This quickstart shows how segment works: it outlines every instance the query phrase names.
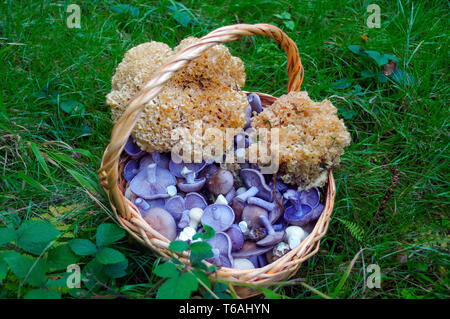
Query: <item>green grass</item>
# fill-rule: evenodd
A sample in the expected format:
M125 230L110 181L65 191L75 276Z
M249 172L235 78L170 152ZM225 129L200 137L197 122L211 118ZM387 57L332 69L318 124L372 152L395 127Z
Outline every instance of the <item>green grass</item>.
M110 79L124 52L137 44L151 40L164 42L173 47L186 36L202 36L220 26L237 23L270 23L282 27L298 45L305 71L304 89L316 100L330 99L345 119L353 141L343 157L341 170L335 172L337 193L333 218L319 252L301 267L296 277L323 294L339 298L449 298L449 253L448 249L449 209L448 161L449 155L449 99L448 54L449 6L446 1L375 1L381 8L381 29L368 29L366 8L371 1L226 1L218 7L214 1L184 1L196 23L182 27L167 8L172 2L134 1L133 6L139 8L138 18L126 13L114 13L109 10L118 1L1 1L0 6L0 173L1 224L16 214L22 219L41 218L56 207L61 213L53 223L67 226L66 232L77 238L94 238L97 226L112 219L109 205L97 182L96 173L112 127L105 96L110 90ZM246 65L247 79L246 90L269 93L278 96L286 92L285 55L276 45L263 37L242 39L228 44L233 54L241 57ZM97 291L97 295L119 295L134 298L155 297L160 280L151 272L160 259L131 240L121 240L118 249L129 259L128 276L109 282ZM385 83L361 77L362 70L379 70L374 63L349 51L348 46L353 44L399 57L398 67L412 75L416 82L408 87L391 80ZM321 298L306 286L291 281L290 285L277 288L277 292L293 298ZM377 263L382 271L381 289L366 288L364 266ZM65 7L72 2L81 6L81 29L67 29ZM17 297L17 282L9 272L0 293L4 297ZM294 28L290 31L275 14L291 13ZM350 87L339 89L332 83L345 78L351 80ZM83 103L79 112L66 113L72 101ZM367 35L369 40L364 43L361 35Z

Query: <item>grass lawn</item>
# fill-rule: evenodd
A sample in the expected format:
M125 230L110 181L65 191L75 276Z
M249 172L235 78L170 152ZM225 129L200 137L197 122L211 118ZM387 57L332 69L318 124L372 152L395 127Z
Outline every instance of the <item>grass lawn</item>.
M118 6L119 1L4 1L0 3L0 270L0 298L32 297L41 292L51 297L76 297L88 292L95 298L119 296L131 298L154 298L162 281L152 271L161 259L126 236L112 246L126 258L121 275L100 278L97 285L82 285L81 289L70 289L56 282L64 277L66 260L75 260L85 272L92 264L93 254L76 258L67 248L67 240L88 239L95 243L97 226L113 222L109 204L98 183L96 173L112 127L109 108L105 103L105 96L111 89L111 78L125 51L138 44L152 40L164 42L173 47L186 36L202 36L220 26L238 23L271 23L281 28L297 43L305 70L304 90L315 100L330 99L338 109L352 135L352 145L346 149L341 169L336 171L337 195L332 221L318 253L302 265L293 282L273 289L278 293L289 298L320 298L326 296L337 298L449 298L449 125L449 45L449 4L445 1L375 1L381 7L381 28L370 28L366 25L368 1L353 0L331 1L236 1L224 0L219 6L213 1L185 1L183 6L171 1L133 1L132 7ZM233 54L244 60L248 80L245 89L279 96L287 92L286 59L275 43L263 37L246 38L227 44ZM57 238L49 242L44 253L37 254L23 243L23 235L9 241L13 229L30 220L49 220L59 233ZM397 68L403 71L397 78L377 75L382 69L373 58L351 52L356 44L367 50L395 56L398 60ZM73 2L81 7L81 28L68 28L66 6ZM366 284L369 264L379 265L382 275L380 288L369 288ZM50 231L38 225L36 232L45 237ZM50 253L61 257L59 266L49 257ZM18 268L28 262L31 270ZM42 266L48 257L50 268Z

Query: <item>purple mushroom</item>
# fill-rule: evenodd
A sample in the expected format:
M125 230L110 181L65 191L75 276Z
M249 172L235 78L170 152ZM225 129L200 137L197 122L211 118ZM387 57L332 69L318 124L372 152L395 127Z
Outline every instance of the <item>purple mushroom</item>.
M164 208L165 204L165 200L161 198L147 201L142 198L137 198L134 202L134 203L139 210L142 216L144 217L150 209L156 207L160 208Z
M137 160L130 160L125 164L123 174L126 181L129 182L137 175L139 171L139 167L138 162Z
M231 207L227 205L219 204L213 204L206 207L203 214L201 219L202 225L207 225L213 228L217 232L221 232L226 230L233 224L235 217L234 213Z
M244 113L246 117L246 123L244 127L244 129L246 129L250 127L251 127L251 122L252 108L250 104L244 111Z
M239 226L237 224L233 224L225 233L230 237L232 245L232 251L237 251L241 249L243 245L244 241L244 235L241 230Z
M240 201L244 202L250 197L257 196L267 201L271 202L273 199L272 191L265 182L264 177L260 172L254 169L241 169L240 175L246 187L248 188L247 191L235 197Z
M302 195L303 191L299 193L294 191L294 193L290 190L285 192L284 197L289 200L292 205L286 208L284 215L284 219L292 225L299 226L303 226L313 221L317 220L320 216L323 210L324 206L318 202L320 196L318 192L312 190L307 193ZM311 206L310 204L315 205L317 206Z
M209 179L219 168L217 165L213 164L208 164L199 172L198 177L200 178L204 178Z
M229 267L231 268L233 264L233 258L231 254L232 244L230 239L228 235L222 232L217 232L214 237L206 241L208 243L211 245L214 256L212 258L206 259L209 262L214 264L218 266Z
M257 94L253 93L252 93L247 96L247 98L249 103L251 107L252 111L259 113L263 111L262 103L261 102L260 98Z
M167 191L167 187L172 185L176 185L176 180L174 176L167 170L162 168L158 168L155 163L149 165L144 169L143 169L134 177L130 183L130 187L132 192L136 194L136 195L145 199L149 199L166 198L170 196Z
M258 267L257 259L257 255L258 256L265 253L269 251L274 247L272 246L261 247L257 246L254 242L249 241L245 241L242 248L238 251L232 253L233 258L247 258L251 260L252 262L251 258L255 258L255 267Z
M205 200L202 195L197 193L194 192L186 194L185 198L179 195L172 197L168 199L165 205L165 209L170 213L171 213L175 220L179 222L183 215L187 215L189 218L189 212L191 208L197 207L203 209L207 208L207 204ZM184 228L183 226L179 228Z
M206 166L206 162L202 161L201 163L184 163L182 160L180 163L176 163L172 160L170 160L169 163L169 169L172 174L177 177L181 178L183 177L182 172L185 166L186 167L190 170L197 174Z
M195 192L200 190L204 185L206 181L206 178L204 178L196 179L196 173L186 167L185 166L181 172L181 173L185 179L185 181L181 181L177 183L178 188L182 191L185 192Z
M233 174L229 171L224 169L219 168L215 173L211 175L209 179L207 179L206 184L207 187L209 191L215 195L223 194L227 194L233 188L234 180Z
M262 228L266 228L267 234L264 238L259 240L257 244L261 246L272 246L283 240L285 233L284 231L275 231L272 226L268 218L268 212L264 209L258 206L254 205L248 205L244 210L242 214L242 220L245 221L250 229L254 230Z
M134 141L134 137L130 136L127 141L124 147L124 151L129 155L134 158L136 158L143 154L144 153Z
M143 218L150 226L166 238L171 241L175 240L177 234L175 221L171 214L164 209L158 207L154 207L149 210Z

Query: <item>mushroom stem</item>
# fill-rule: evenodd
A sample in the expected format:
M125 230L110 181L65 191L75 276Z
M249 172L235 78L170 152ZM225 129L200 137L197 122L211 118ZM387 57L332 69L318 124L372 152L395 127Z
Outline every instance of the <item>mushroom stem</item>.
M189 212L190 211L186 210L182 212L180 220L178 224L178 227L183 229L184 228L188 226L189 226L190 220Z
M156 170L157 164L155 163L151 163L153 164L149 164L146 169L147 175L147 179L148 183L152 184L156 182Z
M214 257L213 255L214 263L217 265L221 265L220 256L220 250L217 248L212 248L212 253L213 251Z
M150 209L150 205L143 199L141 198L137 198L134 203L135 203L136 207L137 206L141 213L142 214Z
M268 235L275 233L275 230L274 230L272 225L268 219L266 215L260 215L259 217L263 225L266 229L268 233Z
M257 197L250 197L247 199L247 203L250 204L256 205L265 209L268 211L271 211L275 209L276 208L276 204L264 200Z
M189 169L185 166L181 172L181 173L185 179L187 184L193 184L195 181L195 172Z
M248 198L251 197L255 196L259 191L258 187L254 186L253 186L248 189L248 190L241 194L235 197L240 201L243 202L247 201Z

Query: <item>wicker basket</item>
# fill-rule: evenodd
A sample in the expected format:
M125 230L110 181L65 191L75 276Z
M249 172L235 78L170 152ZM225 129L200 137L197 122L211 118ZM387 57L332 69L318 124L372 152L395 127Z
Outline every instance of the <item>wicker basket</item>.
M268 36L277 42L285 52L288 58L287 69L289 79L288 91L299 91L303 78L303 69L296 45L285 33L275 26L264 24L239 24L219 28L203 37L200 41L186 48L173 57L154 74L153 78L144 85L141 91L130 103L126 110L114 125L111 135L111 140L104 153L99 174L100 183L108 196L111 206L119 222L135 239L163 257L168 257L173 253L168 251L169 241L144 221L136 206L123 195L123 188L120 184L120 156L130 134L145 104L157 96L164 85L176 71L180 70L188 62L198 57L202 52L219 43L232 41L244 36L251 36L256 34ZM313 230L299 246L289 252L281 258L261 268L244 270L240 270L224 267L217 270L217 277L234 283L229 285L240 297L245 298L259 294L262 291L249 288L239 284L245 283L257 286L266 286L291 277L296 273L302 263L318 251L321 239L326 233L334 204L335 192L335 183L331 171L328 178L325 207ZM264 106L271 105L277 98L266 94L258 93ZM185 253L176 256L185 264L189 264L189 256Z

